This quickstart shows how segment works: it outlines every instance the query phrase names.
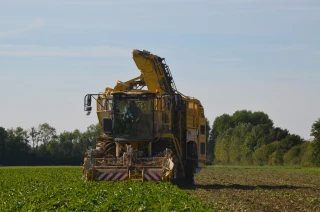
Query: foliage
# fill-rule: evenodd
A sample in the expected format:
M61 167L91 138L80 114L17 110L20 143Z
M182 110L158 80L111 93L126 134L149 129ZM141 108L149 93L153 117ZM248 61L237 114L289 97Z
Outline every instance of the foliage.
M280 141L280 145L281 149L282 149L286 152L287 151L291 148L298 145L302 144L304 141L300 136L293 134L286 136L285 138Z
M264 124L261 124L254 126L250 132L247 132L247 134L245 144L249 151L253 152L254 150L259 148L263 145L265 145L269 143L270 141L269 137L270 129L268 125Z
M317 166L320 166L320 119L319 119L313 123L311 131L311 136L314 136L315 138L312 145L312 158L314 162Z
M275 164L278 165L284 165L284 156L290 149L291 151L289 154L300 154L300 150L298 146L296 149L296 146L300 145L304 142L305 142L300 136L292 134L290 134L281 140L277 149L275 153ZM292 150L291 149L291 148L295 148ZM292 159L291 162L293 162Z
M239 110L230 115L224 114L216 118L211 128L208 120L206 120L206 132L208 136L206 145L207 163L209 165L214 163L219 164L250 165L258 164L261 165L282 165L286 164L308 166L320 165L320 119L314 122L311 129L311 135L315 139L311 142L307 142L298 135L290 134L288 130L273 126L273 122L265 112L255 112L244 110ZM87 130L83 132L76 130L70 132L66 131L57 134L56 129L47 123L43 123L36 127L26 130L20 127L8 129L0 128L0 165L79 165L83 163L83 155L88 148L96 146L96 138L100 133L100 128L99 124L88 126Z
M230 128L232 128L234 127L234 123L231 116L227 114L223 114L215 119L213 124L212 129L211 135L214 140L221 134L223 133Z
M252 126L251 124L247 124L243 123L238 125L234 128L230 128L219 136L216 140L215 154L215 158L217 163L230 164L242 164L246 158L245 156L246 152L241 147L245 146L244 145L244 141L248 132L251 132Z
M315 138L312 144L312 158L314 162L317 166L320 166L320 136L316 138Z
M285 153L283 157L284 161L284 165L300 165L301 163L301 145L296 146L292 147L289 151Z
M4 128L0 127L0 166L2 161L5 156L6 146L5 144L7 136L7 132Z
M314 162L312 158L312 143L310 142L306 142L301 145L301 163L300 165L304 167L310 167L314 166Z
M281 165L285 164L296 165L304 165L309 166L316 165L320 166L320 119L312 125L311 135L315 136L315 139L312 145L304 145L306 141L299 136L294 134L290 134L288 130L273 126L273 122L268 115L262 112L254 112L245 110L241 110L231 114L233 115L224 114L216 118L212 126L211 137L215 145L214 150L215 163L220 164L265 165Z
M78 129L71 132L64 131L57 136L56 129L46 123L40 125L37 127L33 127L29 130L25 130L20 127L13 129L13 128L6 130L0 127L0 165L80 165L83 161L83 155L89 146L94 146L96 141L96 136L100 135L100 129L99 125L90 125L85 132L80 132Z
M289 131L286 129L282 129L278 127L275 127L274 129L273 127L270 133L270 140L273 141L279 141L285 138L289 135Z
M215 146L212 139L211 138L210 134L211 130L210 123L208 119L206 119L206 136L207 134L206 143L206 162L208 165L212 165L214 157L214 148Z
M1 189L0 198L0 211L206 211L211 210L195 198L192 197L177 187L169 183L139 182L132 182L128 181L122 182L90 182L84 183L81 177L81 167L18 167L16 168L0 168L0 185Z
M273 121L270 119L269 119L268 115L260 111L256 112L249 111L245 110L239 110L241 111L237 111L232 115L232 119L235 125L237 125L241 123L249 123L255 126L260 124L264 124L269 126L270 127L274 126L273 125Z
M261 165L259 166L266 165L273 165L274 163L273 155L272 154L277 150L279 143L280 142L274 141L276 142L271 142L273 143L263 145L255 151L253 153L253 161L254 165Z
M234 129L230 128L229 129L218 137L220 138L216 140L215 145L214 151L215 159L216 163L221 164L229 164L230 162L230 150L229 148L231 139L230 141L231 136L232 137L233 130Z
M311 131L311 136L314 136L316 138L320 137L320 117L318 120L313 123Z
M49 142L53 139L57 137L56 133L56 129L48 124L49 123L44 123L39 125L39 139L45 146L48 145Z

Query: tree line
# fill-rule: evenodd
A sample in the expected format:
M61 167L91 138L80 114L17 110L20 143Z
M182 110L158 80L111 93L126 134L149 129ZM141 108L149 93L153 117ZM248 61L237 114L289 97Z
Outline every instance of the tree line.
M0 165L82 165L84 154L89 146L95 146L96 140L96 136L100 135L100 129L98 124L88 126L86 131L82 132L75 130L72 132L65 131L57 135L56 129L47 123L43 123L36 127L26 130L20 127L8 129L0 128Z
M209 134L207 146L207 158L209 164L242 165L282 165L315 166L320 166L320 119L316 120L311 127L311 135L315 138L311 141L306 141L298 135L292 134L286 129L275 127L273 122L265 112L254 112L246 110L240 110L231 115L224 114L216 118L212 124L212 128Z
M311 166L320 166L320 119L316 120L311 127L311 135L315 138L311 141L306 141L298 135L290 134L288 130L273 126L273 122L265 112L253 112L246 110L242 110L234 112L232 115L224 114L216 118L211 127L208 119L206 128L208 137L207 142L207 164L214 164L237 165L288 165ZM0 165L79 165L83 163L84 154L90 146L94 147L96 143L96 136L100 135L100 128L98 124L88 126L86 131L81 132L77 129L71 132L65 131L59 134L57 133L55 128L51 126L47 123L43 123L36 127L26 130L20 127L8 129L0 128Z

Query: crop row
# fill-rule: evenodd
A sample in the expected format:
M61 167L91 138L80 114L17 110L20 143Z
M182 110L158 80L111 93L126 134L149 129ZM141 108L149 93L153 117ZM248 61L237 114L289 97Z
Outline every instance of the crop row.
M81 168L77 167L24 167L8 168L2 167L0 170L0 186L1 190L0 197L0 211L53 211L57 210L62 211L185 211L208 211L208 208L199 200L193 197L181 190L176 186L169 183L137 182L126 181L122 182L83 182L81 178Z

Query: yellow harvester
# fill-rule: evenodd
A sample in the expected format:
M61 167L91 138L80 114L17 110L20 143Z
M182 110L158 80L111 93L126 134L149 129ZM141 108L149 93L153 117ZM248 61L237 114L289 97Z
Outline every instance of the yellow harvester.
M164 59L147 51L133 50L133 59L141 73L138 77L124 82L118 81L113 89L108 87L98 94L86 94L84 103L85 110L89 115L92 109L91 104L92 98L96 100L96 110L102 134L97 139L96 147L89 150L86 154L83 167L83 179L88 180L101 180L116 181L120 180L165 181L184 178L188 183L193 183L194 173L198 173L205 165L206 155L206 121L204 113L204 109L199 100L184 95L177 91L176 87L169 68Z

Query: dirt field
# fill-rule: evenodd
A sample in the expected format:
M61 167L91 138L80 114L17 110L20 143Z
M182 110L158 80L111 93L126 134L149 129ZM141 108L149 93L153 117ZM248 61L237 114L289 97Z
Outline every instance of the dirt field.
M320 176L319 169L314 169L313 172L308 172L297 169L275 168L276 169L266 168L224 167L209 167L202 170L200 174L195 177L195 186L189 187L179 186L192 195L197 197L210 206L223 211L320 211Z

